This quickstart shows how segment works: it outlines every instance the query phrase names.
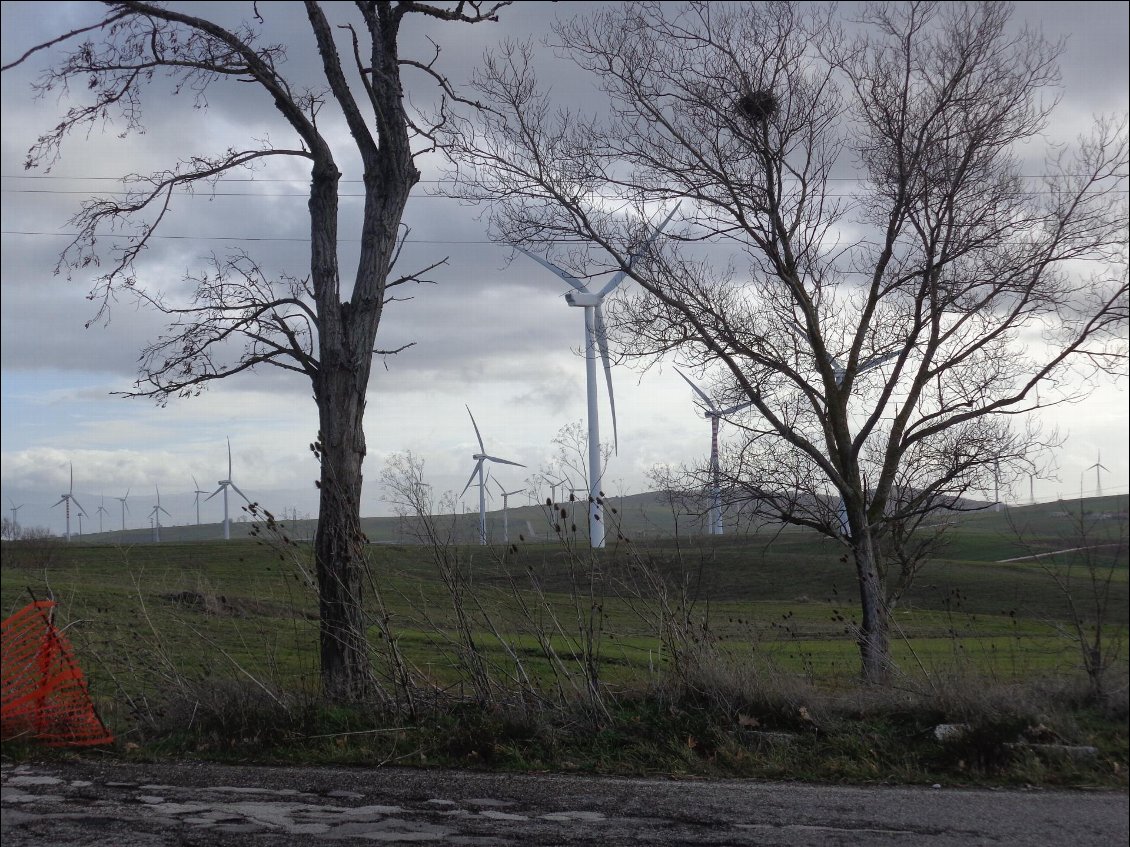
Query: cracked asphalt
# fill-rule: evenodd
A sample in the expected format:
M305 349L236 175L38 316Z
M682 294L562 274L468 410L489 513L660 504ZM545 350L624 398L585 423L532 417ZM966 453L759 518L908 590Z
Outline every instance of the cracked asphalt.
M3 847L111 845L115 847L179 847L243 845L394 844L485 845L833 845L940 847L944 845L1023 845L1027 847L1125 845L1130 837L1128 794L1121 792L975 790L921 787L845 787L734 781L606 778L554 774L506 774L396 768L249 767L193 762L140 764L84 759L1 765Z

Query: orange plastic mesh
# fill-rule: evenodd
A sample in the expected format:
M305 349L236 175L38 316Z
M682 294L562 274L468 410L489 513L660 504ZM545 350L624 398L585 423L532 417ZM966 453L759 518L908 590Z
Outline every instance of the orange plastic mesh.
M51 746L85 746L111 743L113 739L98 716L90 699L86 683L66 636L54 626L49 612L55 605L53 601L35 601L3 621L0 675L0 733L4 740L33 737Z

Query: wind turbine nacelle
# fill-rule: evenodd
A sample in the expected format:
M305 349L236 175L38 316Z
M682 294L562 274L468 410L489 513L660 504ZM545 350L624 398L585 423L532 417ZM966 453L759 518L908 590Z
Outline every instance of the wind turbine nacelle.
M579 307L596 307L601 305L602 299L599 294L589 292L571 291L565 294L565 299L570 306Z

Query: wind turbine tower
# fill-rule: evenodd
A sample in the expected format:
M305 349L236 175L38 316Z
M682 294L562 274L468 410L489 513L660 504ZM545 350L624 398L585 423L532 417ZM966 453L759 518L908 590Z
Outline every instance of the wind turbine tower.
M603 495L600 484L602 473L599 436L599 413L596 362L598 349L603 363L608 389L615 447L618 451L618 435L606 328L601 309L604 300L626 277L627 271L617 272L599 292L592 293L583 282L540 256L518 248L523 253L559 277L574 289L565 295L567 305L584 309L588 427L589 523L590 546L602 549L605 545L605 530L603 516ZM647 252L678 210L677 204L639 249L631 253L628 262L629 268Z
M1101 451L1097 455L1097 459L1096 463L1088 467L1086 470L1095 470L1096 481L1095 495L1102 498L1103 494L1101 484L1101 471L1110 471L1101 462Z
M208 494L208 492L199 488L199 485L194 476L192 476L195 490L194 492L195 496L194 503L196 514L196 525L201 526L200 509L200 496L203 494ZM230 475L230 468L229 470L229 477Z
M99 518L99 534L103 533L103 521L102 514L108 514L108 510L104 507L104 495L102 495L100 504L96 512Z
M507 492L503 486L495 479L496 485L499 489L503 499L503 529L504 543L509 544L508 525L508 497L524 492L525 488L513 491Z
M12 532L13 538L18 538L18 532L19 528L18 521L18 511L26 504L21 504L17 506L11 498L8 499L11 505L12 521Z
M485 447L478 427L468 406L466 407L476 433L480 451L471 457L477 461L475 467L460 496L469 488L477 474L479 491L479 533L481 545L487 545L486 514L486 481L484 471L484 463L488 461L521 467L526 467L519 463L485 454Z
M723 535L721 502L719 450L718 439L720 421L724 417L750 407L752 402L737 405L721 410L704 391L675 367L676 372L687 382L706 405L705 409L701 408L705 417L711 421L711 442L710 465L712 482L711 499L710 534L715 535Z
M155 487L157 500L155 505L149 516L153 520L154 536L154 542L160 543L160 514L163 513L171 517L170 513L161 506L160 499L159 488Z
M68 542L71 538L70 522L71 510L70 506L73 501L80 514L86 515L85 511L81 505L73 495L73 462L70 466L70 487L68 492L61 495L61 499L54 504L53 508L64 503L66 523L66 530L65 537Z
M246 502L251 503L249 499L235 484L232 479L232 463L230 443L230 437L227 441L228 459L228 473L227 478L218 481L218 488L204 500L208 500L222 492L223 494L224 516L223 526L225 540L230 540L230 527L229 510L228 487L234 489Z
M126 529L125 516L128 510L127 500L130 489L127 488L126 494L122 497L115 498L121 503L121 518L122 526L121 526L123 533Z

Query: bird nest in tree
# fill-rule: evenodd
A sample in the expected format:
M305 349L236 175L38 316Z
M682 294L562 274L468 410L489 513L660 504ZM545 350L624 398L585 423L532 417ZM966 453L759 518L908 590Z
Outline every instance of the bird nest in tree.
M776 113L779 107L779 102L775 94L768 90L756 90L744 93L737 101L736 107L740 114L749 120L755 122L761 122L767 120Z

